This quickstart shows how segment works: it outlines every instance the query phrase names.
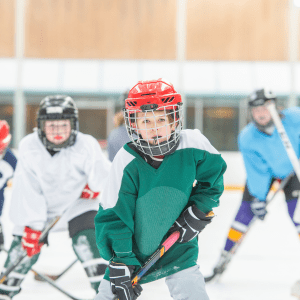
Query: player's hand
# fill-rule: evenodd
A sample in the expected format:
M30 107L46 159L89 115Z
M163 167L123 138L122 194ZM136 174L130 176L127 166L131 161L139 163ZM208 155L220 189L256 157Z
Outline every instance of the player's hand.
M41 231L30 229L32 228L26 227L25 228L23 233L22 242L22 246L26 251L28 256L31 257L37 254L41 251L41 247L42 247L44 243L39 243L39 239L42 233Z
M254 199L250 204L251 209L254 215L258 217L259 219L264 220L266 213L267 215L266 205L266 201L260 201L259 199L255 198Z
M205 226L209 224L214 216L214 214L212 211L207 214L204 213L197 208L196 205L194 205L187 208L179 217L172 226L168 232L171 233L176 231L180 231L180 236L178 240L179 243L185 243L190 241L196 237L205 227Z
M99 192L95 192L90 189L87 183L83 190L81 195L80 198L85 199L94 199L98 197L100 193Z
M128 266L122 263L118 263L112 262L109 265L110 278L112 293L116 295L117 295L118 299L121 300L133 300L137 299L140 295L143 289L142 288L138 283L133 287L131 283L131 276L133 272L134 268L134 266Z

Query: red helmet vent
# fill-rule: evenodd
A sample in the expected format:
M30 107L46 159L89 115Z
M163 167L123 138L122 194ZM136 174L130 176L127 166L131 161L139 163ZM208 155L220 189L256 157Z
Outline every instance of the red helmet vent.
M136 106L137 104L137 102L135 101L129 101L128 100L127 105L131 107L133 106Z
M174 97L166 97L168 98L163 98L160 100L164 103L172 102L174 99Z

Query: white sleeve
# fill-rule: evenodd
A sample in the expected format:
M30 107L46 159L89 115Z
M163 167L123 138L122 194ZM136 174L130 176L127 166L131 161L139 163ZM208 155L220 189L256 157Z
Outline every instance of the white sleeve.
M87 180L88 184L92 191L97 192L102 191L105 185L111 166L111 162L106 157L103 152L99 144L95 139L91 137L89 145L89 156L86 161L85 168L85 172L87 175Z
M30 167L31 163L23 154L20 148L20 155L17 164L16 170L14 175L12 193L12 197L10 205L10 217L13 223L18 226L27 226L32 228L36 230L43 230L47 220L47 209L46 200L44 196L40 187L38 179L34 171Z

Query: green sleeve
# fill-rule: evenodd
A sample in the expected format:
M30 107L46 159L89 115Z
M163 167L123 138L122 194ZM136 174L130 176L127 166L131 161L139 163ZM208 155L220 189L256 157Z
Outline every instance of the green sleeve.
M121 262L127 265L133 265L140 266L140 264L132 250L132 240L134 232L134 215L136 199L137 195L128 193L129 183L125 181L122 185L118 195L118 199L116 204L113 208L104 209L100 206L97 214L95 218L96 242L101 256L108 261L112 259L116 262ZM126 187L122 189L124 183Z
M217 207L219 204L219 199L222 194L224 190L223 175L227 167L225 162L220 154L213 154L206 152L199 160L197 164L196 176L197 184L192 192L189 200L196 204L196 205L202 212L207 213L212 210L213 207Z

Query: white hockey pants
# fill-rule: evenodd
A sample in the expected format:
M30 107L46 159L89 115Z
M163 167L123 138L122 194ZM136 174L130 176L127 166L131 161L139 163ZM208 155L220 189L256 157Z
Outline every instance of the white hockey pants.
M204 279L199 269L198 265L181 271L167 277L166 277L165 281L168 287L171 297L175 300L210 300L206 292L205 287ZM115 296L111 291L110 282L106 280L102 280L99 288L99 292L96 296L94 300L113 300ZM138 298L139 300L143 298L143 291L142 295Z

